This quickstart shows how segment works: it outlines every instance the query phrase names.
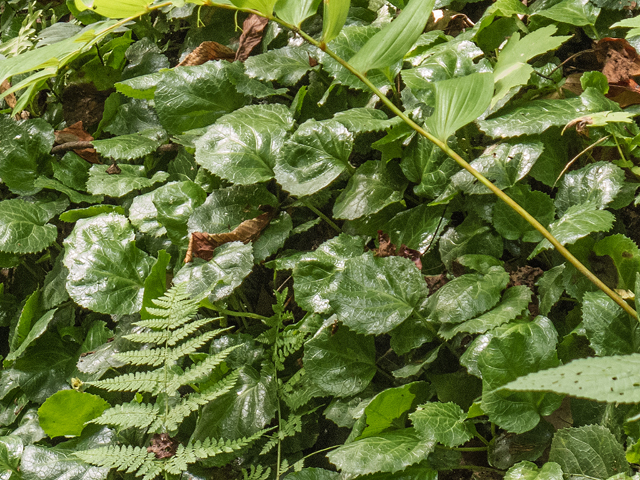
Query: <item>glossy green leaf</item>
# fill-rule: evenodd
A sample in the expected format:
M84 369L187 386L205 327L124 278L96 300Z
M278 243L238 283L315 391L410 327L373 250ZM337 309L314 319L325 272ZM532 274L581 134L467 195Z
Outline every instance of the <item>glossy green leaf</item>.
M240 242L231 242L223 245L215 249L213 259L208 262L197 258L192 262L185 265L180 269L174 278L174 284L188 282L188 293L191 298L198 299L208 296L210 301L216 301L229 296L251 271L254 265L251 245L245 245Z
M554 437L549 454L549 461L558 463L565 475L573 477L587 477L601 479L606 479L614 475L625 473L630 469L622 446L610 430L601 425L588 425L578 428L567 428L559 430Z
M195 208L188 221L188 232L222 233L231 231L241 223L246 220L254 218L264 213L259 209L259 205L269 205L273 207L277 207L277 198L268 191L264 185L250 185L248 186L235 186L216 190L208 196L205 202L200 206Z
M49 397L38 409L39 423L50 438L61 436L79 436L85 427L85 423L101 415L111 405L99 396L71 389L69 390L62 390Z
M129 208L129 218L132 224L138 231L158 237L166 234L166 228L160 224L157 218L158 213L153 201L155 195L155 191L145 194L136 196L131 204Z
M564 287L562 283L562 274L566 265L563 264L552 268L543 274L543 276L535 283L538 287L539 299L539 310L542 315L548 315L548 314L553 306L560 298L564 291Z
M525 242L538 242L543 239L542 235L508 205L500 201L493 207L493 224L497 232L505 238L509 240L516 240L521 239ZM555 208L551 199L547 194L539 191L532 191L527 187L523 185L517 185L504 192L528 212L545 227L551 223L555 217Z
M189 66L165 72L162 79L158 82L155 93L155 107L162 125L168 132L176 134L213 124L217 119L245 105L245 99L228 80L225 69L224 62L208 62L199 66Z
M345 326L339 326L333 335L331 323L318 331L313 338L305 343L304 350L304 359L305 369L312 383L327 395L333 395L339 397L346 397L357 394L365 389L376 373L375 358L375 347L373 337L361 335L356 333Z
M297 84L300 79L310 70L313 68L310 64L310 52L306 48L300 47L284 47L280 49L270 50L262 54L249 57L245 62L246 74L251 77L269 81L276 81L280 84L289 86Z
M413 45L424 29L434 4L434 0L410 0L398 17L369 40L354 56L349 59L349 63L357 70L364 74L369 70L388 67L401 60Z
M32 318L28 320L29 327L28 332L22 339L19 331L15 333L13 338L19 341L16 348L9 353L4 361L6 366L9 362L12 362L24 354L28 347L47 330L47 328L53 319L56 311L54 308L43 314L35 323ZM24 321L25 309L24 309L18 322L17 329L23 325Z
M195 209L202 205L206 199L206 194L202 188L193 182L190 181L171 183L154 190L153 203L156 208L158 222L165 227L168 237L177 245L188 246L188 238L187 223Z
M166 181L169 175L165 172L160 171L155 173L152 178L148 178L146 168L142 165L129 165L125 164L117 165L121 172L112 174L107 172L109 165L99 165L97 164L92 166L89 172L89 178L87 182L87 190L94 195L98 195L102 194L112 197L121 197L134 190L146 188L151 186L157 183Z
M284 189L297 196L310 195L329 185L345 170L351 168L348 161L353 145L353 136L343 125L335 121L318 122L314 120L309 120L299 127L290 139L286 141L278 156L274 170L277 181L281 184Z
M633 319L605 294L599 292L588 292L584 294L582 307L584 330L592 348L598 356L622 355L636 353L640 350L640 326L637 320Z
M593 3L583 0L564 0L547 8L535 11L534 15L545 17L555 21L565 23L576 26L581 26L594 25L600 13L600 8L596 7Z
M495 94L492 99L491 104L492 108L515 87L525 86L534 70L527 62L533 58L550 50L554 50L571 37L567 36L552 37L557 30L556 26L550 25L534 31L521 40L519 32L513 34L501 51L494 69Z
M166 251L160 250L156 261L153 265L144 283L144 291L142 305L140 313L142 320L152 318L154 316L148 312L147 307L155 308L154 299L162 297L167 289L167 270L171 257Z
M95 149L100 155L117 160L129 160L139 158L151 153L158 149L167 139L166 134L162 129L148 129L135 134L121 135L110 139L102 140L97 140L92 142Z
M340 320L351 329L359 333L370 334L379 334L388 332L401 323L417 310L427 296L428 290L420 272L412 261L401 257L392 257L378 258L369 253L364 255L347 260L345 269L338 281L337 288L330 301Z
M147 7L153 2L149 0L119 0L114 2L113 0L74 0L75 7L80 11L90 9L94 12L105 17L112 18L125 18L138 16L147 12Z
M574 243L579 239L593 232L607 231L610 230L613 224L614 217L610 212L602 210L597 210L595 202L587 202L582 204L570 206L562 217L549 225L549 232L563 245ZM539 243L529 257L532 258L540 252L552 247L549 241L545 239Z
M57 180L42 176L39 176L34 183L34 187L38 189L51 189L63 193L68 197L70 202L78 204L81 203L89 203L89 204L102 202L105 198L101 195L89 195L80 193L68 187L63 183Z
M435 441L430 442L420 438L412 428L382 433L376 436L365 438L342 446L330 452L327 456L331 462L341 470L343 478L351 479L361 475L365 475L377 472L388 472L394 474L403 470L410 465L417 463L426 457L433 449L435 445Z
M410 383L401 387L389 388L376 395L366 407L364 413L366 416L367 426L358 438L360 439L376 435L387 430L403 429L406 423L407 417L410 411L414 410L416 406L427 398L429 391L427 383L419 381ZM416 426L416 431L420 434L419 430Z
M338 480L340 476L338 472L323 469L319 468L305 468L297 472L288 473L287 477L291 480Z
M633 18L628 18L617 22L611 25L611 28L632 28L627 32L626 37L631 37L636 36L640 34L640 19L637 17L631 17Z
M562 468L556 462L547 462L541 468L529 461L522 461L509 469L505 475L505 480L563 480L563 475Z
M275 5L275 12L278 17L288 23L299 27L304 20L316 13L320 4L321 0L278 0Z
M430 320L442 323L459 323L475 317L493 307L499 302L501 293L509 281L509 275L500 267L492 267L487 275L475 274L466 274L456 278L439 289L434 295L430 296L426 306L426 311Z
M640 402L640 385L637 380L637 370L640 365L640 354L633 353L629 355L605 357L595 357L579 359L562 366L534 373L518 378L508 384L503 388L516 391L543 391L560 393L582 398L587 398L601 402L636 403Z
M475 120L486 110L490 103L493 90L493 76L488 73L475 73L470 75L437 82L433 86L435 94L435 112L425 120L426 129L438 139L444 142L460 128Z
M439 206L430 206L423 204L400 213L395 216L383 226L382 230L389 235L391 242L398 246L404 244L409 248L417 250L423 253L429 248L436 245L435 241L438 236L441 235L448 222L445 213L444 208Z
M45 171L51 158L49 153L54 141L53 128L41 119L16 121L5 115L0 115L0 178L13 193L20 195L28 195L36 193L39 189L34 184L36 177ZM5 59L2 63L8 62Z
M253 253L255 262L260 263L283 247L285 242L292 232L293 224L291 217L287 212L281 212L276 218L272 219L268 227L262 232L260 236L253 244Z
M560 213L565 212L569 207L587 202L593 202L597 208L603 208L614 200L621 190L625 180L624 170L611 163L603 162L595 162L577 170L565 174L560 182L555 201L555 205Z
M338 112L334 115L333 119L341 123L351 132L356 134L366 132L381 131L400 124L400 119L396 117L389 119L383 111L371 108L352 108L344 111Z
M53 173L55 178L72 189L79 191L85 191L88 178L89 169L91 165L85 160L72 151L66 153L59 162L52 162Z
M603 256L607 255L612 259L616 267L618 275L618 288L634 290L638 287L636 279L637 272L640 272L640 251L634 241L627 237L621 234L616 234L604 238L596 243L593 250L596 255Z
M521 376L536 371L558 366L559 364L555 347L557 340L557 332L549 320L544 317L538 317L534 322L515 324L502 333L491 338L486 346L481 352L478 359L478 367L482 374L483 383L482 408L491 421L510 432L521 433L528 431L537 425L541 416L550 414L559 407L561 398L551 394L529 393L515 393L500 389L501 387Z
M277 0L230 0L233 4L240 8L253 9L258 11L267 16L272 15L274 6Z
M468 254L479 254L488 255L497 258L501 258L503 250L502 238L491 231L491 228L475 216L469 215L463 222L455 228L449 228L440 238L439 245L440 257L445 266L449 271L452 267L453 261L459 257Z
M196 141L196 161L209 171L235 184L248 185L273 179L273 171L277 154L282 148L288 132L293 126L293 117L284 105L252 105L223 116Z
M344 234L340 234L320 245L315 251L302 254L293 258L290 264L281 263L278 269L293 269L293 276L296 295L296 301L300 307L310 312L323 313L330 310L330 300L338 285L338 280L346 265L345 260L362 255L364 248L364 243L362 239Z
M0 475L4 478L11 478L12 474L18 475L20 459L24 448L23 442L20 437L13 435L8 435L0 437Z
M429 442L437 442L449 447L454 447L465 443L473 437L473 434L469 423L464 423L468 416L459 406L452 402L444 403L429 402L419 406L415 412L410 414L410 418L419 436Z
M399 167L396 163L386 163L378 161L368 161L359 167L350 179L345 189L336 200L333 211L334 218L351 220L376 213L392 203L401 202L407 183L402 174Z
M341 31L346 21L348 15L350 4L350 0L323 0L323 23L322 42L327 43L334 39Z
M64 264L69 270L67 289L72 299L81 305L98 312L127 314L137 312L141 307L144 288L144 280L150 271L153 261L146 253L136 247L134 231L125 216L111 213L79 220L70 236L65 241L65 250Z
M572 99L540 100L534 100L520 107L507 109L499 116L477 122L480 129L493 138L505 138L523 135L532 135L539 134L553 126L563 127L572 120L586 113L587 109L577 97Z
M504 432L496 436L490 444L488 452L488 462L496 468L507 469L519 462L526 461L535 461L541 458L550 446L556 430L548 421L541 421L535 428L519 435L515 435ZM562 470L556 466L558 471Z
M461 332L469 333L473 334L478 333L483 333L513 320L524 312L531 300L532 296L532 292L526 285L520 285L511 287L505 291L499 304L492 309L477 317L458 324L446 323L440 326L439 335L447 340L451 339L457 334Z
M55 226L47 223L52 216L38 205L18 199L0 201L0 251L8 253L38 253L53 243L57 235L57 230Z

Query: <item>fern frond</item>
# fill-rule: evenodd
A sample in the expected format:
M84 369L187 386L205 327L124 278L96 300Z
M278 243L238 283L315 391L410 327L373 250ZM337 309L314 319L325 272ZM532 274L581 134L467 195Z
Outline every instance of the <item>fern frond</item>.
M126 403L115 406L106 410L98 417L92 420L91 423L116 426L122 428L136 427L141 428L149 426L156 418L159 412L158 406L151 404Z
M265 471L261 465L256 466L251 465L250 470L242 469L243 476L242 480L267 480L269 477L271 472L271 468L267 467Z
M302 415L291 414L285 423L280 428L277 432L274 433L264 446L259 455L262 455L267 453L281 441L288 437L291 437L302 431Z
M140 343L164 344L165 342L170 346L176 345L180 341L188 336L203 326L215 320L214 318L203 318L187 324L176 330L172 331L167 330L137 333L123 336L125 338L133 342Z
M240 372L234 371L211 387L199 393L193 393L181 399L181 401L170 410L168 418L164 419L160 417L156 418L155 422L150 426L150 432L157 432L166 429L170 431L177 429L180 423L192 412L202 406L232 390L236 383Z
M125 391L147 392L154 393L158 391L159 387L164 385L165 380L162 368L146 372L138 372L125 374L112 378L90 382L84 382L87 384L110 391Z
M203 361L185 369L184 373L180 375L175 374L170 378L165 391L172 391L177 390L180 386L189 384L197 381L204 376L210 373L212 369L213 369L223 362L230 353L242 345L236 345L228 348L208 357Z
M124 471L127 473L132 473L138 471L146 464L154 461L155 457L153 453L147 452L146 448L127 446L107 446L94 449L74 452L75 455L87 463L98 466L117 469L119 471Z
M266 432L263 430L251 436L242 438L235 440L217 440L208 438L203 441L197 441L194 443L186 446L180 445L177 450L175 455L168 460L164 467L166 472L176 474L180 474L187 469L188 464L194 463L198 460L208 458L223 453L231 453L243 449L262 436Z
M323 392L319 390L319 388L309 381L305 368L302 368L295 373L281 388L281 394L285 402L290 410L294 411L306 404L314 397L323 395Z
M207 342L219 334L217 331L209 331L197 337L190 339L173 349L164 347L144 350L136 350L116 353L115 356L118 360L126 362L131 365L141 365L158 366L166 362L171 363L184 356L194 353Z
M140 467L136 473L136 476L143 476L143 480L152 480L154 479L163 472L163 463L156 461L150 461L145 463Z
M297 329L286 329L277 336L273 353L273 360L278 370L283 370L285 361L288 356L294 353L303 346L306 336Z

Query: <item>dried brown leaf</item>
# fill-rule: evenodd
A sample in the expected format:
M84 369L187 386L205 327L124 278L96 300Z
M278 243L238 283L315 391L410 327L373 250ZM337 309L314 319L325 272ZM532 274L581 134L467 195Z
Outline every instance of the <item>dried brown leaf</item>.
M243 22L242 32L239 42L239 46L235 56L235 60L243 62L248 58L251 52L262 40L264 31L268 23L268 19L252 14Z
M77 142L84 141L89 142L93 140L93 138L89 133L84 130L82 121L80 121L62 130L56 131L54 132L55 138L55 144L58 145L71 142ZM93 164L100 163L99 156L94 148L85 148L81 149L74 149L73 151L82 158Z
M176 440L172 438L166 433L162 433L160 434L154 434L151 444L152 445L147 448L147 452L155 454L156 458L160 459L169 458L174 456L177 450L179 444Z
M17 102L14 92L10 94L3 98L4 99L8 107L12 109L16 106ZM5 79L0 85L0 94L3 93L8 90L12 87L9 81Z
M235 60L236 52L230 48L215 41L206 41L201 43L198 47L188 54L177 66L194 66L201 65L209 61L216 60Z

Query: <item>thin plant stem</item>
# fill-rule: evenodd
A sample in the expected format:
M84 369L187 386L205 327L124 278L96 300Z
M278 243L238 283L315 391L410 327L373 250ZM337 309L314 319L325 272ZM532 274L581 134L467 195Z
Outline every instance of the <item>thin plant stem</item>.
M268 318L261 315L249 312L241 313L228 310L218 307L214 305L207 305L206 309L207 308L213 309L219 313L225 315L229 316L240 317L251 318L261 320L268 320Z
M613 135L613 138L617 148L622 160L626 163L626 158L621 148L617 139L616 135Z
M447 447L439 445L437 445L436 448L445 450L449 450L461 452L477 452L486 451L488 450L488 446L478 447Z
M432 135L406 115L373 84L367 77L330 49L323 43L319 42L296 26L288 23L271 14L267 14L251 9L240 9L234 6L206 2L212 6L215 6L243 11L261 16L278 23L302 37L309 43L320 49L339 63L363 83L397 116L418 133L437 146L460 166L466 170L530 224L564 257L579 271L608 296L633 318L638 319L638 313L614 291L608 287L596 276L591 272L536 219L516 202L475 169L456 152L444 142Z
M305 200L303 199L299 199L305 206L312 211L319 217L322 219L332 228L338 233L342 233L342 231L339 226L338 226L329 218L317 208Z
M564 174L577 159L584 154L588 152L601 143L607 140L610 136L606 136L599 139L595 142L587 147L579 153L572 159L568 162L559 175L553 185L553 188Z

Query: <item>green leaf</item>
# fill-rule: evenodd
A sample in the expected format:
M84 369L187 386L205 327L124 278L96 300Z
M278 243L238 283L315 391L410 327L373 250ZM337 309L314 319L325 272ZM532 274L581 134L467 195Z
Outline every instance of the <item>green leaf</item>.
M477 216L472 215L468 215L462 223L454 228L449 228L441 237L439 243L440 256L442 261L447 269L451 270L453 262L459 257L468 254L483 254L498 258L502 257L503 248L502 237L494 234L489 226L485 225Z
M94 12L105 17L112 18L125 18L138 16L148 12L147 7L153 2L150 0L122 0L118 1L108 0L92 0L87 6L84 0L74 0L75 7L81 12L90 8Z
M53 128L47 123L40 119L15 121L6 115L0 115L0 178L13 193L20 195L28 195L36 193L39 189L33 185L36 178L46 170L51 158L49 154L54 142ZM9 60L3 60L3 64Z
M161 71L131 78L115 83L115 87L118 92L126 96L137 99L153 100L157 84L163 79L165 74Z
M170 177L168 173L160 171L155 173L150 180L147 176L146 168L142 165L132 165L122 164L118 166L120 173L109 174L107 171L110 167L107 165L96 165L92 166L89 172L89 178L87 182L87 190L92 194L97 195L101 194L116 198L121 197L134 190L139 189L147 188L157 183L166 181Z
M166 280L167 282L167 270L171 257L165 250L160 250L156 261L152 267L149 274L144 283L144 289L142 305L140 313L142 319L156 318L146 310L148 307L155 308L156 306L152 300L162 297L167 289Z
M597 210L595 202L587 202L579 205L573 205L569 207L562 217L558 220L550 224L549 229L550 233L563 245L575 243L579 239L593 232L607 231L612 228L614 217L610 212L602 210ZM552 247L551 243L545 239L538 244L528 258L532 258L542 251Z
M405 151L400 165L406 177L412 182L419 184L414 187L414 193L421 197L434 198L442 193L453 175L461 169L455 161L446 155L442 150L422 136L419 135L414 138Z
M640 354L635 354L606 357L594 357L579 359L559 367L534 373L518 378L504 386L505 389L527 392L542 391L560 393L582 398L588 398L599 402L622 403L640 403L640 385L637 380L637 372L640 365Z
M445 212L443 207L439 206L430 206L423 204L400 213L395 216L383 226L382 230L389 235L391 242L398 246L404 244L409 248L417 250L423 253L431 246L435 244L435 240L442 232L448 221L444 216Z
M115 160L129 160L139 158L156 151L167 140L166 133L161 129L154 128L131 134L119 136L104 140L96 140L92 142L95 149L101 156L111 158Z
M555 346L557 341L557 332L549 320L544 317L537 317L534 322L513 324L505 332L491 338L486 347L481 352L478 359L478 367L483 377L482 409L488 415L490 420L509 432L522 433L530 430L538 424L541 416L550 414L560 406L560 399L554 395L535 393L513 393L500 388L504 385L527 373L557 366L559 363Z
M293 117L285 105L275 105L254 105L245 107L222 117L201 137L196 141L196 161L209 171L235 184L248 185L273 179L273 170L277 153L281 150L288 132L293 126Z
M272 50L262 54L249 57L245 62L246 74L252 77L268 81L276 81L280 84L290 86L295 85L307 72L313 68L310 64L310 53L306 48L300 47L286 47L278 49Z
M237 92L233 84L228 81L224 62L208 62L199 66L187 66L165 72L163 78L158 82L155 93L155 106L162 125L168 132L176 134L213 124L217 119L228 113L241 107L245 104L245 96Z
M638 287L636 279L637 272L640 272L640 251L634 241L627 237L621 234L616 234L604 238L596 243L593 249L594 253L599 256L609 256L613 261L617 269L618 275L618 288L631 290L633 291Z
M565 428L558 431L554 437L549 454L549 461L558 463L565 475L575 478L588 478L607 479L614 475L625 473L630 469L622 446L608 428L601 425L588 425L578 428Z
M188 229L189 233L196 232L220 233L232 231L242 222L256 217L264 213L259 209L259 205L269 205L276 208L278 204L276 197L268 191L264 185L248 185L246 186L235 186L213 191L202 205L194 209L188 221Z
M28 333L23 337L18 334L23 332L16 332L13 338L20 342L17 347L9 353L4 361L5 363L5 367L11 362L22 356L29 346L46 331L48 326L53 319L57 309L53 309L48 311L32 324L33 319L31 318L26 322L29 327ZM25 310L24 308L19 321L17 327L21 327L24 323Z
M408 52L424 29L434 4L434 0L410 0L397 18L371 38L349 61L352 66L363 74L372 69L385 68L403 59L404 55Z
M572 120L579 117L589 111L579 98L570 99L542 100L532 100L525 105L506 109L500 116L485 120L478 121L479 128L492 138L505 138L523 135L536 135L541 133L553 126L563 127Z
M631 317L602 291L584 293L582 309L584 329L591 346L598 356L622 355L636 353L640 350L640 326L637 320Z
M541 468L529 461L522 461L508 470L504 478L506 480L563 480L562 468L556 462L546 462Z
M420 272L411 260L400 257L390 257L378 258L367 252L367 254L347 260L345 270L338 280L337 288L329 301L342 322L357 333L374 334L387 333L406 319L419 307L428 294L428 289Z
M146 194L136 196L133 200L129 209L129 218L132 225L139 231L157 237L167 234L166 228L160 224L157 218L158 213L153 201L155 194L155 190Z
M270 16L273 12L274 5L275 5L277 0L230 0L233 4L240 8L251 9L257 10L267 16Z
M447 403L441 403L431 402L419 406L415 412L409 415L417 433L420 437L429 442L437 442L449 447L454 447L465 443L474 436L471 428L471 424L465 423L468 415L456 404L451 402Z
M341 31L346 21L349 12L350 0L323 0L323 29L321 42L327 43L334 39Z
M341 477L338 472L323 469L319 468L304 468L298 472L293 472L288 474L287 477L290 480L337 480Z
M275 6L275 12L278 17L288 23L299 27L305 19L315 14L318 9L321 0L278 0Z
M40 175L34 182L34 187L38 189L50 189L58 191L68 196L70 202L75 203L98 203L103 201L104 197L100 195L98 196L88 195L80 193L68 187L63 183L55 179L48 178Z
M18 199L0 201L0 251L8 253L36 253L43 250L54 242L57 236L57 228L53 225L47 223L52 216L38 205Z
M613 201L621 190L625 180L625 174L623 170L614 164L606 162L596 162L574 171L565 174L561 180L555 200L555 204L559 212L563 213L571 206L589 202L594 203L599 210Z
M376 373L375 358L375 347L373 337L361 335L356 333L345 326L339 326L333 335L330 323L319 330L312 339L306 342L304 348L304 358L305 370L313 384L326 394L341 397L346 397L357 394L365 389Z
M379 472L389 472L394 474L403 470L410 465L420 462L434 449L435 441L430 442L420 438L412 428L408 428L401 430L391 431L343 445L327 454L328 460L341 470L343 478L350 479L363 475Z
M293 269L293 273L296 301L301 308L310 312L323 313L330 310L330 300L338 285L338 280L346 265L345 261L350 258L361 256L364 249L364 241L358 237L353 237L343 233L320 245L315 251L297 255L291 259L293 261L278 265L278 269Z
M394 388L389 388L376 395L366 407L364 412L366 416L367 427L362 432L358 439L375 436L386 430L397 429L404 429L406 422L408 413L415 409L416 405L425 400L428 396L429 392L428 385L424 382L419 381L407 384L403 386ZM416 430L420 434L419 430L416 426Z
M495 306L500 301L500 294L509 281L509 274L500 267L491 267L487 275L475 274L466 274L456 278L439 289L434 295L430 296L426 306L428 317L431 321L443 323L460 323L476 316Z
M637 16L619 21L611 25L611 28L632 28L627 33L625 37L629 37L630 38L634 36L640 35L640 20Z
M366 132L382 131L399 124L400 119L396 117L389 119L383 111L371 108L350 108L350 109L338 112L334 115L333 119L341 123L351 132L355 134Z
M314 120L309 120L299 127L290 139L285 142L276 163L274 170L277 181L281 184L284 189L297 196L311 195L327 186L337 178L344 170L352 168L348 161L353 145L353 136L343 125L335 121L318 122Z
M14 435L0 436L0 474L3 478L10 479L13 474L18 474L19 470L20 458L22 454L24 446L21 438Z
M527 62L535 57L548 51L557 49L560 45L570 38L570 36L558 37L551 36L558 30L553 24L530 33L521 41L519 31L513 34L501 51L494 69L495 94L490 102L492 108L515 87L519 87L527 84L530 76L534 70Z
M137 312L141 309L144 286L144 280L150 272L153 261L147 254L135 246L135 234L126 217L112 213L79 220L74 229L65 242L66 247L64 264L69 270L67 289L72 299L82 306L98 312L112 314L128 314Z
M438 333L440 336L447 340L451 339L457 334L461 332L469 333L473 334L478 333L483 333L513 320L524 312L531 300L532 296L532 291L525 285L520 285L509 288L505 291L499 304L491 310L475 318L463 322L459 324L442 324Z
M388 163L377 161L368 161L357 169L355 173L349 180L347 186L336 200L333 210L333 218L352 220L378 212L390 204L402 201L407 184L397 163L392 162Z
M48 398L38 409L39 422L46 434L51 438L62 436L79 436L85 427L85 423L101 415L103 411L110 407L109 403L99 396L73 390L61 390Z
M539 310L542 315L547 315L553 306L560 298L564 291L564 287L562 281L562 274L565 267L564 263L555 267L545 272L541 278L536 283L539 293Z
M209 263L198 258L182 267L174 278L174 284L187 282L189 296L194 299L201 299L208 296L211 302L217 301L230 295L242 282L251 271L254 265L251 245L245 245L240 242L231 242L223 245L215 249L213 258Z
M433 85L435 96L435 112L425 120L425 125L428 131L438 139L444 142L460 128L475 120L486 110L490 103L493 90L493 76L488 73L475 73L470 75L437 82Z
M59 162L52 162L53 173L55 178L67 186L78 191L85 191L88 178L89 169L91 165L89 163L74 152L70 151L65 154Z
M290 215L286 212L280 212L280 214L270 222L269 226L262 232L260 236L253 244L253 253L255 262L260 263L270 256L277 252L284 244L287 239L290 235L293 228L293 223Z
M594 25L600 13L600 9L587 0L564 0L547 8L541 9L532 13L555 21L565 23L576 26L581 26Z
M167 234L174 244L186 247L188 244L188 238L187 223L195 209L202 205L206 199L206 194L200 186L190 181L170 183L155 190L152 200L157 212L157 221L166 228Z
M516 212L504 202L498 201L493 208L493 225L498 233L508 240L516 240L521 239L525 242L540 242L544 237ZM555 208L551 199L547 194L539 191L531 191L529 187L521 184L519 184L504 192L529 213L545 227L549 225L555 217Z

